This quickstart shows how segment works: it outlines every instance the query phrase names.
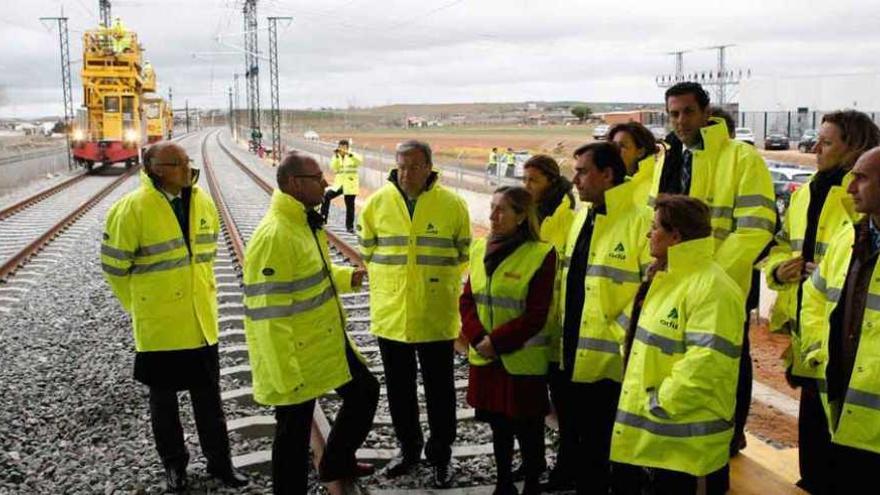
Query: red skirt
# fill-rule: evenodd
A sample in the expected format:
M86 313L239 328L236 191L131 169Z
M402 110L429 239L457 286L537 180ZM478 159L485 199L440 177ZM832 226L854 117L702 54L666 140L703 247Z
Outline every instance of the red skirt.
M467 399L467 403L478 411L478 420L480 411L502 414L510 418L523 417L543 417L550 411L546 376L520 375L510 375L499 361L485 366L470 366Z

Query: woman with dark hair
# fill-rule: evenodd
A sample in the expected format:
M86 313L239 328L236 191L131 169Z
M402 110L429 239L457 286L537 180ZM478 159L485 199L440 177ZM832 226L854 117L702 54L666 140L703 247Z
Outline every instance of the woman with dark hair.
M611 443L611 453L614 494L635 495L648 492L660 495L696 495L699 477L706 477L706 494L715 495L726 493L727 487L707 476L725 468L729 460L729 447L734 431L734 410L744 321L743 298L740 288L715 260L709 209L701 200L681 195L660 195L657 199L654 219L650 234L650 253L656 260L638 291L627 315L617 319L625 333L623 352L625 372Z
M556 254L552 246L539 240L537 217L531 195L523 187L500 187L492 196L490 236L476 241L472 246L470 275L460 298L462 332L469 344L468 355L470 366L467 403L476 409L476 420L488 422L492 430L497 474L495 494L517 494L511 471L514 436L519 442L525 476L524 494L540 493L539 477L544 467L544 450L543 419L549 410L546 379L547 367L547 338L545 328L550 310L556 270Z
M611 128L608 135L608 140L618 145L621 156L627 168L627 174L636 185L635 189L634 200L637 204L647 205L655 168L658 160L662 160L665 154L659 153L661 147L650 130L638 122L629 122L615 125Z
M565 251L568 234L575 217L575 201L572 191L572 182L561 174L558 163L551 156L539 154L531 157L524 165L523 183L537 205L537 216L540 240L552 244L558 254L557 261L557 282L554 287L552 304L547 323L549 368L548 373L548 382L551 400L559 422L559 440L555 466L552 470L548 482L548 489L561 489L573 486L574 476L572 465L574 453L574 445L571 441L569 417L564 410L564 400L566 376L560 369L561 311L561 302L559 297L562 266L562 255Z

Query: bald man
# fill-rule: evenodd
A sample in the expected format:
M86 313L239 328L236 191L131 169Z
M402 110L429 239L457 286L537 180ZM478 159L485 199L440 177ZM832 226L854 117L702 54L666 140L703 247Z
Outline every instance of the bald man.
M162 141L144 153L147 169L140 174L141 187L118 200L108 212L101 251L102 270L115 295L131 317L136 350L133 378L148 386L152 428L158 453L165 469L168 491L179 492L187 489L186 468L189 460L179 416L178 391L190 391L201 448L207 460L207 472L228 486L241 487L248 481L233 469L219 387L217 296L213 268L219 225L217 212L209 195L194 185L199 176L185 150L177 144Z
M801 316L802 348L805 364L817 370L824 386L823 399L832 441L830 466L832 487L829 493L862 493L870 483L876 484L876 471L880 466L880 330L880 272L877 261L880 250L880 146L864 153L851 170L852 180L846 190L853 198L854 211L864 216L852 215L852 225L842 227L840 232L829 245L824 258L805 285Z

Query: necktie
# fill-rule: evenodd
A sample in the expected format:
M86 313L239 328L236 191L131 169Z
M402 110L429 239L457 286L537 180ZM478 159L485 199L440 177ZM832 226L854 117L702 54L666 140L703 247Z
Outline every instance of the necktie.
M689 192L691 182L692 166L692 150L686 149L683 154L683 158L681 178L681 193L687 195Z

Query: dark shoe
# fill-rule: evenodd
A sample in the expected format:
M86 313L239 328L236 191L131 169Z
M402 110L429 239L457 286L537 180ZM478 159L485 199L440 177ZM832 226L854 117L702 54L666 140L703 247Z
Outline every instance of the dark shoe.
M415 457L410 457L399 455L393 458L386 466L384 470L384 475L388 478L394 478L409 473L415 466L419 464L420 459Z
M187 487L187 474L185 466L184 468L165 468L166 480L166 492L177 493L184 492Z
M249 479L245 476L233 468L228 468L230 469L220 472L213 472L209 471L209 475L221 481L226 487L236 488L243 487L249 483Z
M733 440L731 445L729 454L731 458L737 456L741 450L747 447L747 443L745 435L743 435L737 439Z
M439 489L448 488L452 481L452 471L448 462L443 464L436 464L433 468L433 486Z

